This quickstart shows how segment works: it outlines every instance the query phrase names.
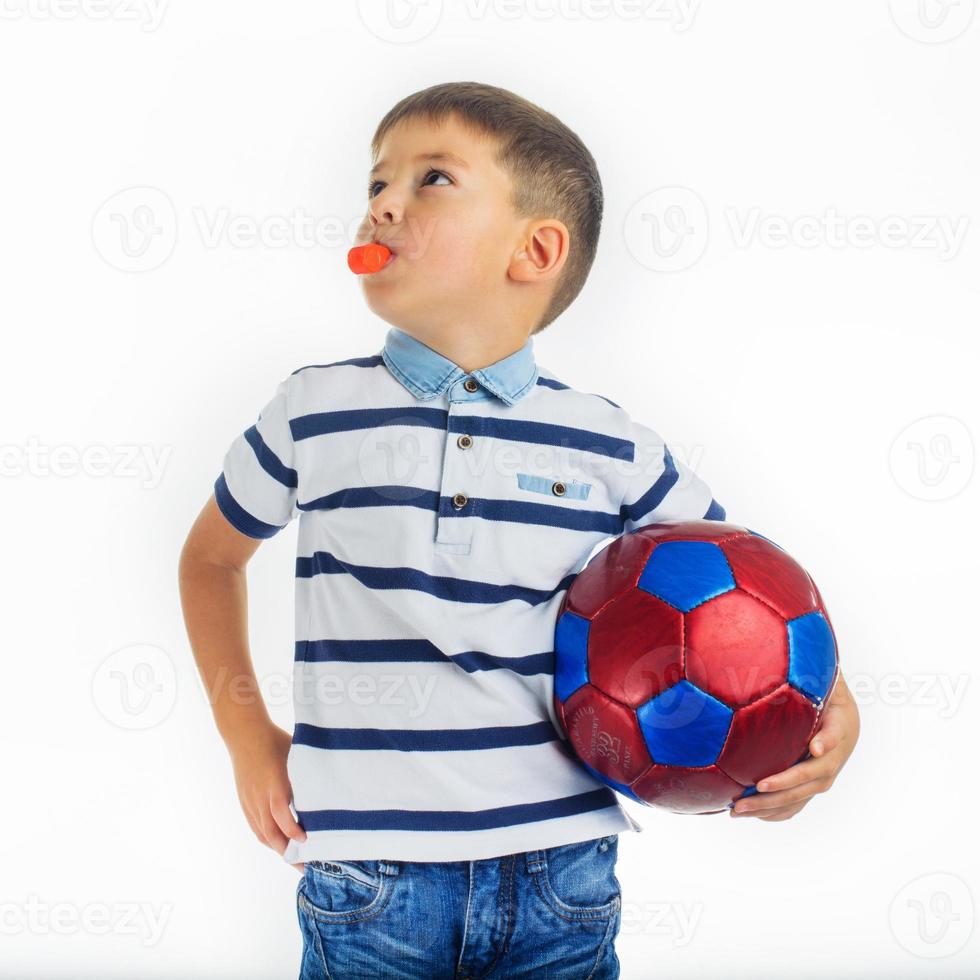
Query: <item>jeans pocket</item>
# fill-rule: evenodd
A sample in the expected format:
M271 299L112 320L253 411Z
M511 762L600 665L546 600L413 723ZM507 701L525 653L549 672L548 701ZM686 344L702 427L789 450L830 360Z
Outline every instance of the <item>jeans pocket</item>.
M361 921L379 913L389 901L394 879L393 866L381 860L342 861L320 860L307 860L304 875L298 886L299 908L321 922L350 923Z
M553 912L566 919L585 920L608 919L619 911L621 904L621 889L615 870L618 848L618 835L614 834L581 842L558 846L539 852L541 856L534 878L538 893Z

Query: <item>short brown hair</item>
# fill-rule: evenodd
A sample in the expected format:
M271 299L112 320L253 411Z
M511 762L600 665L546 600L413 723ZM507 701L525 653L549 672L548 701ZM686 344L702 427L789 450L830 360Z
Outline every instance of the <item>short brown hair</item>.
M438 84L409 95L392 107L379 123L370 147L376 161L383 138L397 123L406 118L421 117L435 123L456 112L466 124L500 139L497 161L510 175L513 188L512 205L521 217L556 217L568 227L570 235L569 252L549 305L532 333L539 333L570 305L583 287L596 254L603 209L603 192L596 162L579 137L555 116L525 99L503 88L476 82L450 82Z

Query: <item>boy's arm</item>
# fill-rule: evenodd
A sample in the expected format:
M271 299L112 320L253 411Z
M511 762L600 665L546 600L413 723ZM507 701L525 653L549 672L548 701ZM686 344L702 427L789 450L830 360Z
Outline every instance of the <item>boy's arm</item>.
M196 520L183 547L179 565L180 594L187 631L218 729L231 755L239 798L247 819L258 839L282 855L290 838L302 841L306 837L289 808L292 796L286 769L292 735L272 723L262 698L249 653L248 634L246 565L263 540L272 536L297 515L298 478L288 402L289 378L281 382L253 425L241 432L229 446L212 495Z
M247 588L245 566L262 541L242 534L228 523L212 495L193 525L181 552L179 564L179 587L184 618L192 650L211 705L216 725L231 757L240 804L257 839L282 855L289 837L302 842L307 837L290 810L291 791L285 767L292 737L272 722L262 698L249 651L247 629Z
M839 674L837 682L821 718L820 726L809 744L809 752L813 757L760 781L756 788L760 792L738 801L732 811L733 816L755 816L764 820L781 821L794 816L816 795L829 789L853 751L860 731L860 720L856 703L844 679L843 674Z
M711 489L702 477L678 455L673 454L657 431L631 419L628 432L633 445L633 461L617 460L626 477L626 487L621 508L625 534L657 521L703 519L725 521L726 511L713 497Z
M775 821L787 819L800 811L813 796L828 790L855 747L860 728L857 704L840 673L822 716L819 727L809 744L810 758L763 780L756 786L757 793L738 801L732 810L732 816L752 816ZM631 419L630 436L634 443L634 461L629 466L626 492L621 510L625 533L658 521L704 519L726 521L726 511L714 498L708 484L679 458L674 456L656 431Z
M212 495L194 523L182 549L179 562L179 584L183 614L192 649L219 733L229 748L251 728L271 722L260 694L248 648L246 564L262 542L234 530L221 513Z

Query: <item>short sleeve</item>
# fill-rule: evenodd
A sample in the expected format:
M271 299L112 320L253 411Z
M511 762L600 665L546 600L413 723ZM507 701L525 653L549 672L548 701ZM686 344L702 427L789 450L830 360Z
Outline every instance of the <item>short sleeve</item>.
M215 499L222 514L236 529L250 537L264 539L274 535L298 515L297 504L298 477L295 467L295 449L291 430L287 395L288 377L279 384L272 399L263 407L256 422L235 438L225 455L222 470L214 484Z
M629 437L633 444L633 461L626 467L627 485L621 508L625 534L657 521L702 519L724 521L726 517L725 509L715 500L708 484L693 470L672 454L661 436L654 430L630 419Z

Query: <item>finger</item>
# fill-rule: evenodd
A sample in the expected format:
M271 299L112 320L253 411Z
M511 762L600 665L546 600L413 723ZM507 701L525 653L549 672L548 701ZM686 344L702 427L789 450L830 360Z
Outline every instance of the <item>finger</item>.
M831 701L826 706L821 716L818 730L814 734L814 740L823 745L823 751L826 751L841 741L847 731L848 713L846 705L835 703Z
M758 795L767 794L788 789L821 777L825 774L826 768L825 757L818 759L806 760L778 773L768 776L757 784Z
M790 818L802 810L808 800L792 806L780 808L775 811L769 811L759 814L758 819L770 822L782 821Z
M809 743L809 752L816 757L821 757L839 745L841 738L841 734L837 722L831 720L820 728Z
M270 811L266 810L262 817L261 825L266 844L282 856L289 839L285 837L280 830Z
M292 863L291 866L297 869L301 874L305 874L305 862L300 862L298 863Z
M769 810L795 803L802 799L807 799L819 792L826 782L822 780L812 780L786 790L754 795L743 800L739 800L733 809L733 813L752 813Z
M281 797L273 797L270 801L270 810L278 826L286 836L301 842L305 841L307 836L305 832L293 816L287 800Z
M839 753L829 749L818 758L804 760L778 773L766 777L755 786L759 793L769 793L773 791L787 789L815 779L821 779L835 776L839 766Z
M732 814L754 814L758 811L767 811L805 800L822 791L830 785L828 780L813 780L785 790L754 795L738 801L732 810Z

